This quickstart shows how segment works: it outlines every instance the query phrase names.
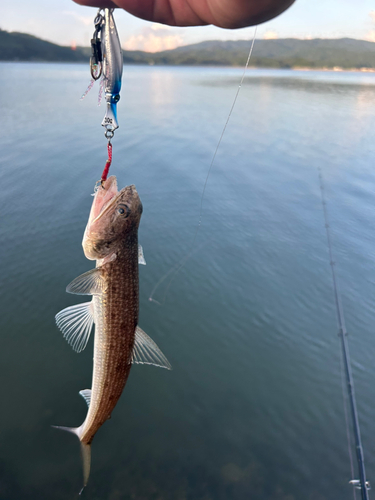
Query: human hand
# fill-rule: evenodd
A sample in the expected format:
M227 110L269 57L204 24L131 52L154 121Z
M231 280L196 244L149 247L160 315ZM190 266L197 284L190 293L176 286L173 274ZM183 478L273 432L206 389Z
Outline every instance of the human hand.
M100 8L122 8L135 16L150 21L175 26L195 26L211 24L219 27L232 29L255 25L265 22L279 15L292 4L295 0L73 0L78 4Z

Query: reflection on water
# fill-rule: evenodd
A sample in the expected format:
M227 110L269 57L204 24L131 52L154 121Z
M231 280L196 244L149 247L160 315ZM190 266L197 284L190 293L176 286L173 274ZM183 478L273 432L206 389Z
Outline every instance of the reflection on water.
M316 166L324 170L337 266L346 314L369 481L373 480L374 450L374 283L374 105L375 75L249 70L209 179L203 205L203 220L193 254L173 282L163 308L147 300L155 284L190 248L198 219L202 189L210 161L242 75L241 69L126 67L119 111L120 129L115 133L113 169L121 186L135 182L145 208L139 233L148 266L141 268L141 327L156 341L173 365L171 372L136 365L112 418L98 433L93 444L93 470L87 493L92 499L120 499L283 500L333 500L352 497L340 381L337 331ZM92 343L79 356L70 349L53 323L56 312L78 300L64 292L68 282L93 266L83 256L81 242L89 211L93 187L105 164L106 150L95 88L81 103L79 99L89 81L86 65L1 64L1 105L6 132L0 136L3 186L0 223L2 272L1 313L3 321L0 366L1 394L0 499L73 499L82 484L79 446L74 437L51 429L51 424L79 426L87 410L77 392L91 384ZM162 285L154 298L159 299L165 291Z

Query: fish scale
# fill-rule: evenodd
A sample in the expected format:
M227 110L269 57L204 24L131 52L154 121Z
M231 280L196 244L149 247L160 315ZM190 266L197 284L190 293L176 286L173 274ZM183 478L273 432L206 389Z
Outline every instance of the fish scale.
M117 254L115 261L105 264L102 272L104 281L109 284L101 296L94 296L94 309L100 311L98 320L100 324L96 326L96 331L94 347L94 366L92 382L92 396L88 413L82 428L81 441L89 445L95 434L100 427L110 416L123 390L130 372L131 364L131 354L133 349L135 337L135 331L138 321L138 244L137 237L133 237L131 246L127 245ZM117 286L121 276L122 286Z

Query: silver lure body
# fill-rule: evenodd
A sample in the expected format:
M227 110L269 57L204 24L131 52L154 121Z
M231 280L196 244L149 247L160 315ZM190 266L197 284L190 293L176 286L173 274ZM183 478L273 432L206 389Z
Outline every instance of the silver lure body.
M113 9L106 8L104 15L104 24L102 28L101 40L104 66L103 71L106 108L106 113L102 122L102 126L108 131L115 131L119 126L117 120L117 103L120 98L121 81L123 70L123 57L119 38L113 16Z

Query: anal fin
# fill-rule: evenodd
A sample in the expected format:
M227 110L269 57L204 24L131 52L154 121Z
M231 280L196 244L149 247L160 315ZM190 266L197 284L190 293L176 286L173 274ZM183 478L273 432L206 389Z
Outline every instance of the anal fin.
M79 394L83 397L86 402L88 407L90 407L91 397L91 389L87 389L79 391Z

